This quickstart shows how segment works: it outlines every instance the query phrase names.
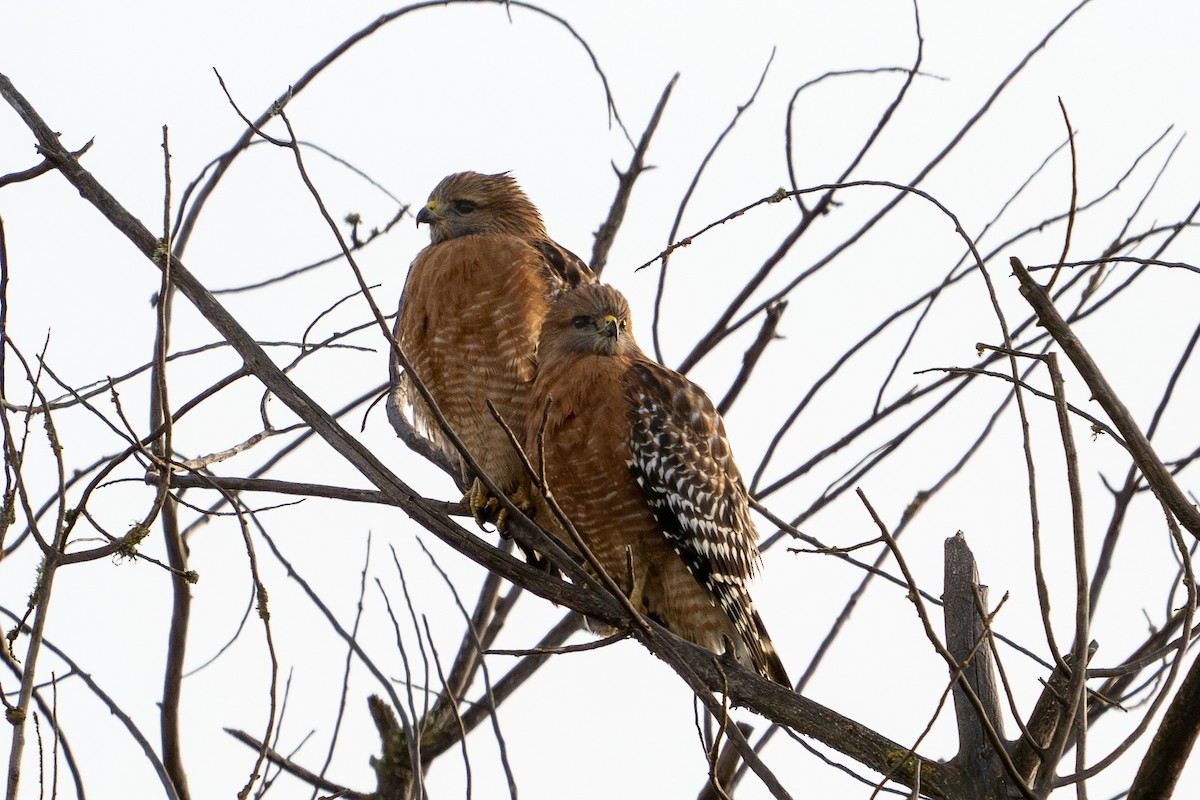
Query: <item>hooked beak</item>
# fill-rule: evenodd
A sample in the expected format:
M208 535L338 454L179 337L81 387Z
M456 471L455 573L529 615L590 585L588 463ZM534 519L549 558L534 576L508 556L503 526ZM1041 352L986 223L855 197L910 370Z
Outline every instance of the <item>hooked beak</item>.
M603 333L610 338L615 339L619 336L619 324L617 318L612 315L606 315L603 320Z
M427 205L420 210L416 216L416 224L418 228L423 223L433 225L437 219L435 211L436 207L435 201L430 201Z

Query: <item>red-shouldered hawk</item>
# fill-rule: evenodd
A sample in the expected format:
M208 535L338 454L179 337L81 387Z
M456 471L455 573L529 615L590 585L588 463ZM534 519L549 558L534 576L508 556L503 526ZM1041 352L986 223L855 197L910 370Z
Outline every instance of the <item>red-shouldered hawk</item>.
M624 296L609 286L593 284L566 293L553 305L542 328L538 351L539 366L526 426L525 449L535 464L544 406L551 399L542 434L546 481L553 495L608 575L649 615L680 636L720 654L732 647L734 657L775 682L791 685L746 586L761 563L745 485L732 457L721 417L706 394L686 378L646 357L632 337L629 308Z
M528 506L528 478L507 436L486 407L489 399L518 437L523 432L530 388L536 371L536 344L548 306L565 289L596 278L579 258L550 239L538 211L511 176L462 172L443 178L415 219L430 226L431 243L414 259L403 291L394 336L414 371L425 384L450 425L485 472L519 505ZM462 464L459 454L442 435L428 408L393 358L391 368L393 388L413 410L415 429L456 462ZM465 498L478 522L490 519L503 524L496 499L490 497L480 481L464 471Z

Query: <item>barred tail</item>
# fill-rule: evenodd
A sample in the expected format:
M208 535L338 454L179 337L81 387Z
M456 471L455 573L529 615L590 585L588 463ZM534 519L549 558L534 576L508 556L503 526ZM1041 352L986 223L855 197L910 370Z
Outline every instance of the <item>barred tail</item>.
M750 613L756 632L753 642L746 642L755 667L760 674L790 689L793 685L758 612L751 607Z
M713 584L719 605L725 613L739 637L751 664L760 675L792 689L792 684L765 626L744 585L724 583L718 581Z

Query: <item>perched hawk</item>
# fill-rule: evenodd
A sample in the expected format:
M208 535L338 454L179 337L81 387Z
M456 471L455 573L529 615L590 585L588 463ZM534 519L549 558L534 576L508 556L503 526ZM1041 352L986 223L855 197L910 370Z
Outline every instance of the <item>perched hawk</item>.
M530 389L536 372L536 343L549 306L564 290L596 279L582 260L550 239L537 210L510 175L463 172L443 178L415 219L430 226L431 243L414 259L403 291L394 336L417 376L424 382L449 424L485 472L515 503L529 507L528 484L523 467L507 436L486 407L489 399L518 437L523 433ZM456 463L462 463L457 451L445 439L427 407L393 357L390 371L394 390L413 409L415 429ZM478 478L463 471L463 484L469 487L465 498L478 521L491 520L504 525L498 501L490 496Z
M721 417L706 394L688 379L645 356L632 337L629 307L623 296L610 286L591 284L564 294L553 306L543 325L538 350L539 368L526 425L525 448L535 464L542 439L546 483L603 568L643 610L678 635L720 654L731 646L733 656L769 678L790 687L788 678L746 586L761 563L745 485L732 457Z

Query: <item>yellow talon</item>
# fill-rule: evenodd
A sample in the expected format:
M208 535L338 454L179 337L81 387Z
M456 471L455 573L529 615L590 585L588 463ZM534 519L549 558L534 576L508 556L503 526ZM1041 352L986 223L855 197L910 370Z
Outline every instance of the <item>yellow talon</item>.
M509 496L510 502L514 505L526 516L532 519L534 515L534 503L526 487L522 486ZM506 526L508 515L508 508L500 506L495 525L502 535L506 535Z
M508 510L499 499L493 496L479 479L475 479L464 496L464 501L468 506L477 524L483 529L489 523L493 524L502 535L506 535L505 531L508 517ZM534 504L526 488L522 486L510 496L510 501L527 516L533 517Z
M468 506L475 521L481 528L485 528L486 523L496 520L499 503L488 491L484 485L479 479L475 479L464 496L464 500Z

